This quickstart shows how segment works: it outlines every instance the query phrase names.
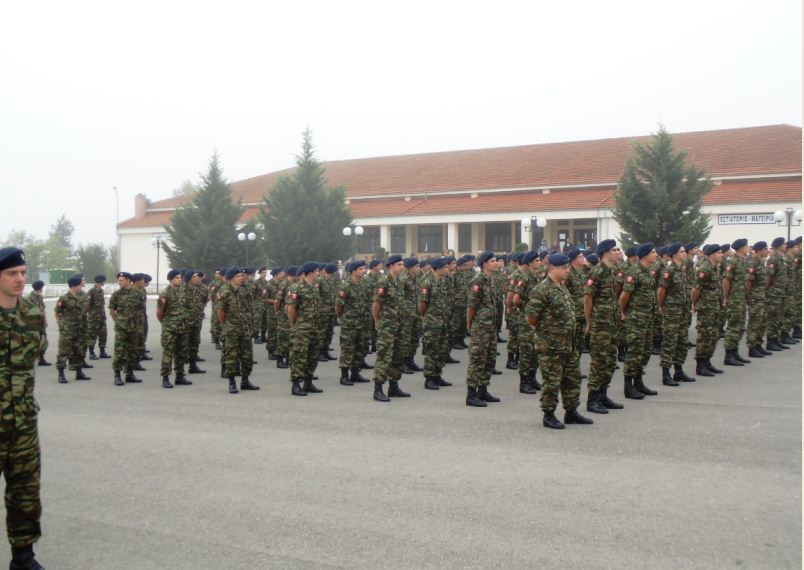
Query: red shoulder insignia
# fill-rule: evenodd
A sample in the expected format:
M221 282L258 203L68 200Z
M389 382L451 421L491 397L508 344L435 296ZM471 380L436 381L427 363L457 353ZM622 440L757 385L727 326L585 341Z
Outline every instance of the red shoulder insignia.
M633 276L629 276L626 278L626 282L630 284L633 283Z
M623 276L623 274L620 270L620 272L618 272L617 276L618 278Z
M295 292L294 291L291 295L292 299L294 299L294 300L298 298L298 294Z
M669 279L670 277L670 272L664 272L663 277L665 279Z
M706 277L706 274L703 272L699 272L698 276L702 279Z
M377 294L382 296L383 294L384 296L385 289L381 287L377 289Z
M347 297L346 291L340 290L338 294L341 298L343 298Z
M754 273L754 271L755 271L753 267L749 267L748 270L749 273Z
M429 292L427 288L421 288L423 289L421 291L423 295L425 295L429 294Z
M726 267L726 271L732 271L733 267L733 266L730 265Z
M481 289L480 285L474 285L472 288L474 292L479 292Z
M594 284L594 280L590 278L590 279L587 280L586 285L588 286L592 286Z

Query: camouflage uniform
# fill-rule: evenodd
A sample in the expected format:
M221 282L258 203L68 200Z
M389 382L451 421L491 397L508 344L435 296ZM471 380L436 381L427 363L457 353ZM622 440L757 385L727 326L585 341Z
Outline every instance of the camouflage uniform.
M119 372L124 368L129 371L136 363L139 355L138 348L138 335L136 319L136 314L141 308L141 295L132 288L120 288L112 294L109 303L109 311L116 311L115 326L114 353L112 365L114 371Z
M265 332L266 346L266 350L270 353L276 354L277 350L277 313L274 308L281 282L279 279L271 278L263 291L263 303L266 308L266 327Z
M695 287L700 289L701 293L696 305L697 315L697 324L696 328L697 334L696 360L707 360L711 358L718 340L722 303L722 288L720 278L716 269L711 264L708 259L704 258L697 264Z
M86 365L86 360L85 360L87 348L88 318L88 309L89 299L87 294L81 288L76 295L81 309L81 322L78 331L78 335L80 351L80 362L75 365L71 362L71 368L74 366L82 366Z
M727 326L724 343L726 351L737 349L740 341L746 329L746 293L745 289L746 275L746 262L736 254L724 262L723 280L732 283L726 307L727 319Z
M488 387L490 381L491 373L494 368L496 357L496 306L491 278L481 272L474 277L470 284L468 307L475 311L471 326L471 340L469 352L469 361L467 373L467 387L475 389Z
M766 268L763 262L752 256L747 263L746 276L746 282L751 284L750 293L747 294L746 302L748 311L747 338L747 345L751 348L762 345L766 329L766 289L767 279Z
M627 269L623 284L623 292L627 292L631 295L626 311L626 319L625 324L628 349L624 363L624 375L628 377L635 377L644 374L644 368L649 360L655 331L653 326L655 310L655 282L652 275L655 270L653 263L648 269L638 262Z
M0 419L3 437L0 442L0 470L6 481L5 495L7 536L12 547L25 547L37 541L41 535L40 521L41 517L40 484L41 462L38 428L38 405L34 396L34 365L43 353L43 340L44 315L37 305L19 297L14 310L0 310L0 399Z
M207 296L203 288L199 285L195 285L188 283L183 285L183 292L182 303L185 317L186 355L183 361L192 363L197 362L199 357L200 339Z
M217 297L219 289L226 282L221 279L215 279L210 285L208 293L208 298L212 305L212 310L210 328L211 335L213 343L221 341L221 325L217 314L218 302Z
M573 336L573 344L576 349L576 365L580 370L580 352L584 337L584 287L585 277L583 273L574 267L570 266L568 278L566 284L567 289L571 295L574 305L575 329Z
M266 328L266 309L265 305L262 301L268 281L260 275L254 282L253 292L254 296L254 314L253 329L255 334L261 339L265 336Z
M366 334L367 313L366 292L360 281L354 282L351 277L343 280L336 299L336 305L343 307L340 319L340 352L339 367L347 368L354 373L358 373L365 356L365 348L366 344L363 338Z
M103 288L99 286L95 286L90 291L88 295L88 329L86 337L86 344L88 349L93 350L97 340L99 350L105 351L107 344L107 332L105 308L105 298Z
M377 354L373 379L376 384L383 384L387 381L396 382L401 378L402 354L402 344L401 333L404 310L404 290L399 278L394 278L387 273L378 280L372 301L381 304L379 320L377 324Z
M452 318L451 329L453 332L454 339L459 341L466 337L466 318L468 295L468 284L474 272L464 264L454 275Z
M147 301L147 293L144 287L140 288L133 286L132 290L138 294L140 302L136 315L135 323L137 331L136 352L138 359L144 354L146 346L147 326L147 311L146 307Z
M449 354L450 344L447 325L447 303L445 283L442 275L437 281L432 272L425 276L420 284L418 300L426 305L427 309L422 319L422 341L425 354L424 369L424 378L440 377L442 371Z
M319 278L318 282L319 292L321 300L320 315L321 338L320 347L320 351L328 351L334 336L334 329L337 318L335 311L335 300L337 295L336 282L331 274L322 274Z
M250 289L242 286L235 287L230 283L226 287L222 287L219 293L219 306L224 315L222 326L225 346L222 356L222 362L225 376L230 378L239 374L244 378L251 375L253 364L253 354L252 335L253 313Z
M787 251L785 258L785 262L787 273L787 279L785 309L782 319L782 329L785 334L789 334L794 325L799 323L801 318L801 311L800 307L801 299L801 291L798 287L798 281L797 276L800 271L800 255L793 253L792 248Z
M768 260L767 265L767 269L768 283L766 291L767 307L767 337L779 340L782 335L783 331L784 306L787 299L787 273L785 255L775 250Z
M34 291L32 290L26 300L31 303L37 306L42 316L42 327L41 331L42 339L42 343L41 358L43 358L49 346L46 332L47 328L46 309L44 298L41 292Z
M188 299L192 302L192 292L184 285L175 286L170 285L161 292L158 302L163 315L161 323L162 327L161 338L162 353L160 375L164 377L170 374L172 364L177 376L183 375L183 369L187 355L187 321Z
M288 306L296 307L296 320L291 332L290 377L291 382L298 381L311 381L317 367L322 337L322 304L318 284L311 285L300 278L292 287L286 302Z
M279 284L276 292L275 313L277 321L276 338L277 338L276 349L277 357L282 357L287 358L290 354L291 331L290 324L286 310L286 301L289 295L289 289L292 284L287 277Z
M402 339L402 352L403 362L412 355L411 351L411 340L413 333L414 322L417 318L417 309L418 289L415 277L405 268L399 278L403 291L402 326L401 335Z
M516 312L518 320L518 350L519 354L518 369L520 377L529 377L537 372L538 365L538 354L535 346L534 329L528 325L525 310L528 304L531 292L538 282L538 278L533 270L527 268L520 273L520 279L511 287L514 294L519 295L521 301Z
M59 330L58 356L56 362L56 368L61 369L66 368L68 359L71 369L78 368L83 364L83 352L84 348L81 344L82 336L81 330L85 321L84 307L78 295L67 292L58 299L55 308L55 314L58 322Z
M690 307L690 293L686 278L686 270L672 262L666 266L659 277L659 287L665 288L665 297L662 324L662 334L663 338L660 363L661 368L669 368L673 366L683 366L688 350L688 334L689 328L687 317Z
M361 281L368 294L366 298L370 313L376 287L381 274L368 271ZM366 345L376 349L378 337L377 325L371 317L368 324L370 333L366 337ZM367 348L367 353L372 351L368 348Z
M584 288L584 295L591 295L593 300L591 323L591 359L588 386L590 391L605 391L608 387L615 368L617 356L616 339L617 323L620 313L615 294L615 272L602 261L591 269Z
M506 315L506 322L508 326L508 351L515 354L518 358L519 354L519 348L520 308L516 307L509 303L506 303L507 312ZM509 293L513 296L517 284L521 279L522 273L513 263L513 267L508 277L505 290L506 297Z

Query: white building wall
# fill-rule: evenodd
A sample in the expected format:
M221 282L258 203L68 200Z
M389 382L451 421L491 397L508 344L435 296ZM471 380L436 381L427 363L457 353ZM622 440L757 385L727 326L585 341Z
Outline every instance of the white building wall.
M160 248L159 253L159 275L157 275L157 250L150 240L157 234L164 234L164 229L160 227L151 227L149 228L142 228L122 230L119 235L120 241L120 266L122 271L147 273L153 276L154 280L159 282L160 288L167 284L167 274L170 268L167 256ZM157 283L152 283L153 287Z

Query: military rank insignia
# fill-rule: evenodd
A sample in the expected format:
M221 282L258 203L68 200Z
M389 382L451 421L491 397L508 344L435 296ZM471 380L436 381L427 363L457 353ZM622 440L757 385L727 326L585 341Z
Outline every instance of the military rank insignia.
M472 288L474 292L479 292L481 288L479 285L474 285Z

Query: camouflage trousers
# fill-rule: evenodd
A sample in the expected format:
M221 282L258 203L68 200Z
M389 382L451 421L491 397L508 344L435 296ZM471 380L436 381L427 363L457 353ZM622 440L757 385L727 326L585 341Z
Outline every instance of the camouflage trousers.
M653 322L651 339L657 338L658 339L662 338L663 334L663 317L658 313L658 309L654 314Z
M766 295L767 302L766 325L767 336L770 338L780 338L783 328L784 305L786 300L785 296Z
M279 313L277 313L277 338L276 355L285 357L290 355L291 331L290 322L284 309Z
M377 335L377 353L375 364L373 379L375 383L382 384L388 381L397 381L401 378L402 354L402 348L401 329L402 325L400 321L381 321L378 326Z
M224 331L224 335L225 341L221 356L222 368L226 377L230 377L239 375L244 376L250 376L253 366L253 349L252 338L250 330L242 330L230 329Z
M94 349L95 343L97 342L100 349L105 349L107 345L107 328L105 316L102 314L100 315L93 315L88 321L88 327L86 337L86 345L88 349Z
M255 334L259 334L263 333L265 329L263 324L265 319L265 305L257 300L254 305L252 328Z
M218 317L217 308L213 306L211 314L211 324L210 328L211 336L213 342L220 341L221 337L221 325L220 321Z
M727 317L727 327L725 333L724 345L727 350L737 349L739 344L746 329L746 305L744 300L740 300L730 299L726 309Z
M674 365L681 366L685 362L688 350L688 336L689 326L687 320L687 311L683 305L665 305L662 323L662 333L663 339L661 351L660 364L661 368L669 368Z
M647 320L641 319L631 316L625 322L627 350L623 368L625 376L634 377L644 373L644 367L648 362L652 353L652 345L655 332L652 324L653 319Z
M142 314L139 317L135 318L135 327L137 336L136 337L134 345L135 352L138 357L142 355L145 349L146 338L147 334L147 322Z
M339 367L358 371L366 355L365 331L359 320L355 321L341 318L340 327L340 346Z
M72 369L83 364L83 355L85 348L81 343L81 338L78 328L71 328L66 326L60 325L60 331L58 345L58 351L56 363L57 369L66 368L68 359Z
M403 358L407 358L410 347L413 328L413 321L414 317L410 315L406 315L402 317L401 328L401 338L402 354Z
M446 324L444 317L441 315L431 314L428 310L423 319L423 330L422 341L425 354L424 365L424 377L435 377L440 376L450 351L450 341Z
M42 329L42 347L41 358L44 358L45 355L49 346L49 343L47 335L47 329L46 327Z
M513 309L506 315L506 323L508 331L508 337L507 348L508 352L518 353L519 348L518 343L518 336L519 326L518 311Z
M765 335L766 323L766 303L764 298L756 297L757 298L752 298L747 304L748 317L746 342L749 347L753 347L762 344Z
M591 329L590 342L590 354L591 358L588 385L589 391L603 390L609 386L616 364L617 357L616 328L615 324L607 325L597 325L593 324Z
M277 319L276 314L272 306L266 308L266 327L265 332L266 346L266 350L276 353L277 341Z
M527 322L523 313L520 312L520 321L518 324L518 352L519 356L518 367L518 372L521 377L537 371L539 363L539 354L535 346L535 331Z
M698 308L697 313L696 336L696 352L695 356L696 360L702 359L706 360L711 358L714 352L719 336L720 317L721 311L719 307L714 307L710 309L704 309Z
M494 368L496 359L496 325L494 321L487 322L477 319L472 322L471 333L471 339L469 351L469 362L467 372L467 386L473 388L489 385L491 373Z
M417 315L412 317L411 318L411 335L408 344L403 351L403 357L412 357L416 355L422 335L423 326L422 323L422 318Z
M496 321L496 329L498 333L502 330L503 321L504 313L504 304L502 300L498 300L495 304L497 312Z
M453 308L451 325L451 329L454 337L463 339L467 336L466 321L467 309L467 305L463 304L456 304Z
M377 326L373 319L370 319L370 333L368 337L370 342L371 346L378 347L378 331Z
M616 323L616 331L617 347L624 347L628 345L627 327L625 325L621 320Z
M291 335L290 366L290 381L296 381L311 380L318 365L318 357L320 350L322 337L320 331L321 327L316 325L298 323L293 329Z
M40 498L41 453L39 441L35 403L31 403L32 413L21 422L17 423L12 419L9 425L3 425L2 430L4 436L0 445L0 470L6 481L5 498L7 536L12 547L23 547L34 543L41 537L40 521L42 509Z
M137 361L139 354L137 351L137 347L139 335L138 331L134 328L130 328L122 329L115 326L114 351L112 365L114 371L118 372L124 369L131 369Z
M324 326L323 330L324 334L324 338L322 348L327 350L331 344L334 337L334 330L337 319L336 315L334 313L326 316L323 322Z
M188 336L186 330L178 331L163 327L161 335L161 342L162 352L160 372L160 376L166 376L170 374L172 364L174 370L177 374L183 373L188 351Z
M199 320L196 324L186 325L185 332L187 337L186 346L186 355L185 362L193 362L198 361L200 344L201 332L203 321Z
M581 384L580 369L578 365L580 355L578 351L566 352L556 351L541 346L537 352L541 364L542 376L542 386L540 398L541 409L546 412L554 412L558 404L559 392L563 403L564 410L575 410L578 406L580 396Z
M791 289L788 294L784 307L784 311L782 319L782 330L789 333L794 325L800 323L801 319L801 309L800 305L801 299L801 292L797 292Z

